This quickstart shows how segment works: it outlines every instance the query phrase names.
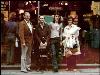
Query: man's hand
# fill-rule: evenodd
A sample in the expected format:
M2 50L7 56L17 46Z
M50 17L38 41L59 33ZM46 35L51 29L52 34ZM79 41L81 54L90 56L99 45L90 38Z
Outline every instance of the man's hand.
M41 41L40 46L43 46L43 43Z
M45 42L44 45L47 46L47 42Z
M24 44L22 44L23 47L27 47L26 46L25 42Z

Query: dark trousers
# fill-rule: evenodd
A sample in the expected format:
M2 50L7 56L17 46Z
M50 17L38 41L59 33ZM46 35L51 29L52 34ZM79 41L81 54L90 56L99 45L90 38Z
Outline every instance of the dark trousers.
M47 68L47 66L48 62L47 64L48 60L48 53L47 49L40 49L40 70L46 70Z
M8 43L9 49L7 51L7 64L13 64L14 62L14 56L15 44L15 38L10 38L12 39L8 39Z
M34 63L34 68L35 70L39 69L40 65L40 55L38 47L37 49L34 49L33 58L32 59Z
M51 38L51 45L52 57L52 64L54 70L55 68L58 69L59 57L60 45L60 38L58 37L56 38Z
M34 52L33 56L34 54L34 59L33 60L35 64L35 70L43 70L47 69L48 60L48 53L50 49L49 44L46 49L39 49L40 44L41 43L37 42L36 38L34 41L35 42L34 47ZM45 57L46 55L47 57ZM45 56L44 57L44 55L45 55Z
M35 70L39 69L40 63L39 58L40 60L40 54L39 47L40 43L38 42L36 37L33 38L34 42L32 49L32 59L33 67Z
M76 55L73 55L67 58L67 65L68 69L75 69L76 67Z
M35 53L35 61L34 59L35 62L35 66L36 64L35 69L38 70L46 70L47 69L48 59L48 49L37 49L37 51L35 51L34 55Z

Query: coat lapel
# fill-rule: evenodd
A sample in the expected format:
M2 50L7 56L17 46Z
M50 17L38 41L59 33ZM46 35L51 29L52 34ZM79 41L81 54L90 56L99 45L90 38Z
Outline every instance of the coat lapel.
M31 32L26 22L24 20L25 28L30 32L31 34ZM33 30L33 25L32 28ZM31 23L31 25L32 25L32 24Z

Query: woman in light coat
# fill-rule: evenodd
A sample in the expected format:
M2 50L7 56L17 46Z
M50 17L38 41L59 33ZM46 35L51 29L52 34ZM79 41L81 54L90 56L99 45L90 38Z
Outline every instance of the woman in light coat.
M65 37L64 41L63 39L64 51L64 56L67 54L65 54L68 50L70 52L71 56L70 55L67 59L66 57L67 63L67 69L65 70L69 70L74 71L76 70L76 55L77 55L81 54L80 49L79 40L78 39L80 27L78 27L78 26L73 24L72 18L71 17L68 21L68 25L64 28L63 37ZM73 45L76 44L79 46L77 47L78 51L74 53L71 52L70 49L73 48Z

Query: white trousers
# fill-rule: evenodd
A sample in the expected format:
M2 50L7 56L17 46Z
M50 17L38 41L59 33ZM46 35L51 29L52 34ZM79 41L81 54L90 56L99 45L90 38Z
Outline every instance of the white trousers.
M30 68L31 64L31 48L27 46L23 47L22 46L21 53L21 71L24 71L28 69L26 68Z

